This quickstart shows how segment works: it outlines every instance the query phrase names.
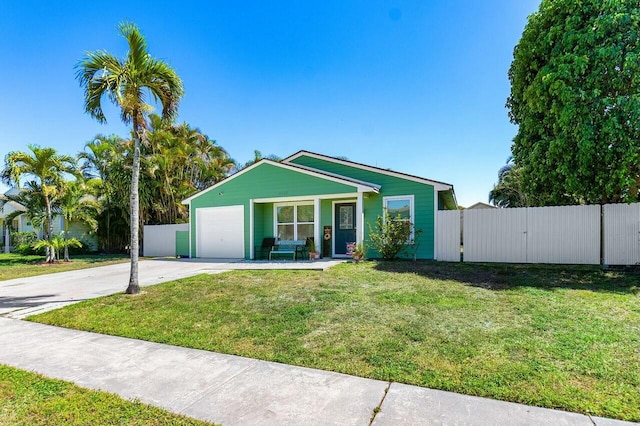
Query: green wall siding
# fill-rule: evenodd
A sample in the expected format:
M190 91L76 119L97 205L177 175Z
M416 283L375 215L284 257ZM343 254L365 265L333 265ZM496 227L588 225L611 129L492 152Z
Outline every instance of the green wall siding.
M364 203L365 227L364 225L365 243L368 239L369 225L374 226L376 218L383 213L382 201L385 196L408 195L414 195L414 221L416 228L424 230L419 240L419 246L417 257L423 259L433 259L434 255L434 186L416 182L358 168L302 155L291 162L294 163L376 184L381 185L380 194L365 194Z
M355 186L335 182L265 163L234 178L228 180L214 189L202 194L191 200L190 205L191 227L191 257L197 257L196 246L196 229L197 209L209 207L244 205L245 225L245 258L249 258L251 245L255 243L249 240L249 199L302 196L309 196L309 200L316 195L328 194L351 193L357 190ZM273 236L273 209L266 205L259 207L264 216L261 221L262 237L258 238L259 226L256 222L254 227L255 241L261 243L263 237ZM255 204L254 209L259 206Z
M176 231L175 246L175 250L176 256L189 256L189 231Z

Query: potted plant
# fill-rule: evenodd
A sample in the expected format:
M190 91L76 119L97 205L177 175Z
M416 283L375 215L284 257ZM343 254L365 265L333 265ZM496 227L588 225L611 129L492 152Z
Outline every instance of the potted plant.
M316 251L316 248L314 240L312 238L308 238L307 241L309 252L309 258L310 260L319 259L320 255L320 253Z
M367 251L367 247L362 243L357 243L353 251L353 255L352 256L353 260L357 262L364 259Z

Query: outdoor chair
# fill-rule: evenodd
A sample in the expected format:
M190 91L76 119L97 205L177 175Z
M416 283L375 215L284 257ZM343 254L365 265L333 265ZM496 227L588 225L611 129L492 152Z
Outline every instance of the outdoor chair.
M264 237L261 246L257 247L255 251L256 255L256 259L266 259L273 246L275 245L275 241L276 239L272 237L266 237L265 239Z

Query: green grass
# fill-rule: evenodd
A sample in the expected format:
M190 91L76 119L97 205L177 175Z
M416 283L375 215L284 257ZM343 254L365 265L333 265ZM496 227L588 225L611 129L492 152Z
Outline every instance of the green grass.
M36 255L29 255L25 256L13 253L0 253L0 281L18 278L41 275L51 273L69 271L107 265L116 263L120 263L128 261L128 256L120 255L79 255L71 256L70 262L59 262L51 264L44 263L45 257Z
M40 375L6 366L0 365L0 424L5 425L150 425L208 425L209 423L198 421L135 401L131 402L109 393L84 389L64 381L46 378Z
M638 275L602 271L597 268L501 265L369 262L341 265L324 272L282 271L238 271L217 275L203 275L147 288L140 296L117 295L85 302L33 317L35 321L91 331L208 350L487 397L626 420L640 420L639 368L638 353L640 342L640 306L637 293Z

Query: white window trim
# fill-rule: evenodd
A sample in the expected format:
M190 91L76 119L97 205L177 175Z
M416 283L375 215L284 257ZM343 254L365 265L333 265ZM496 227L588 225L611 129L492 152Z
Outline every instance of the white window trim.
M298 202L290 202L274 203L273 207L274 219L273 217L274 225L274 234L277 240L278 232L278 222L277 211L278 207L294 206L294 211L293 216L294 221L290 223L291 222L280 223L283 225L293 225L294 231L294 240L299 240L297 235L298 231L298 224L314 224L314 242L315 240L315 235L316 223L318 219L316 216L316 211L315 205L313 200L310 201ZM297 222L297 206L314 206L314 222Z
M411 234L406 244L413 244L415 235L414 236L415 222L415 199L414 195L401 195L397 196L389 196L383 197L382 204L383 208L383 212L388 211L387 203L388 201L403 200L410 199L410 216L409 221L414 225L411 230ZM383 220L386 220L386 214L383 214Z

